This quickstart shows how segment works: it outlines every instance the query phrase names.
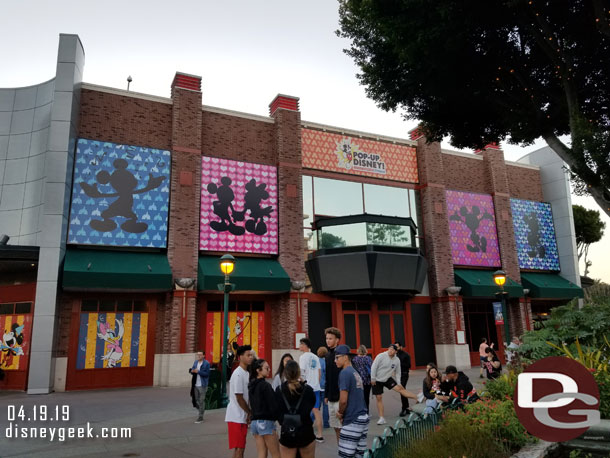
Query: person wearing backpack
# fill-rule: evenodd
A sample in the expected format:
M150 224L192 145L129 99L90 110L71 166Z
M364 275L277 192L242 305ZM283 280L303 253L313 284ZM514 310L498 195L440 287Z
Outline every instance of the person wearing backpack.
M315 454L315 441L316 437L313 430L313 422L310 416L312 410L316 404L316 397L312 388L301 380L301 375L299 365L296 361L288 361L284 370L285 381L276 390L276 401L278 408L278 420L281 426L280 433L280 453L282 458L295 458L298 452L301 458L313 458Z

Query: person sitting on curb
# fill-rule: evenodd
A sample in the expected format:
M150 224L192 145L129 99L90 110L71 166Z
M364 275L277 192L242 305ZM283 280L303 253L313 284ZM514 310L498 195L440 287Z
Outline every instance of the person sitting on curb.
M417 401L417 396L413 393L407 390L396 381L400 381L401 371L400 361L396 355L397 351L397 346L393 344L389 346L387 351L379 354L375 359L371 368L371 378L372 392L376 399L379 416L378 425L382 425L387 423L384 417L383 392L384 387L390 390L394 390L404 397L413 399Z
M437 399L445 403L453 401L453 399L457 399L461 402L473 402L479 399L479 397L475 389L467 376L462 371L458 371L456 367L452 365L446 366L446 368L441 387L442 395L436 396Z

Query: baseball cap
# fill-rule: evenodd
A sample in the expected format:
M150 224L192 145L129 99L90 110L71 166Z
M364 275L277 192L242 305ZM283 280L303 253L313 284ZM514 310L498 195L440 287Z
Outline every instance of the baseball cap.
M456 373L458 372L456 367L452 365L450 365L446 367L445 374L451 374Z
M397 345L393 344L392 344L388 346L388 348L392 348L396 351L398 351L398 349Z
M338 346L337 346L335 350L335 355L349 355L351 350L349 346L343 344Z

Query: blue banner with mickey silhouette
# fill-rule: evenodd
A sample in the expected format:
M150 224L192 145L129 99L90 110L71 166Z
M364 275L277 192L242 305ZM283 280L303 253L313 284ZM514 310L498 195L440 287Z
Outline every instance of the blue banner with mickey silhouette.
M519 265L520 269L531 269L555 271L560 271L559 256L557 247L555 231L551 207L549 203L511 198L511 207L516 244L518 253Z
M171 151L85 139L80 138L77 143L69 227L68 243L74 244L137 247L166 248L167 234L170 185Z

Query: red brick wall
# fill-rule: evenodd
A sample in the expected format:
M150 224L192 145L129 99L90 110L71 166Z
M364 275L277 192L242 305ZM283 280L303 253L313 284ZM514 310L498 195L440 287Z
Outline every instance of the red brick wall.
M105 141L164 149L170 149L171 145L172 111L172 105L168 103L157 102L87 89L82 89L81 94L81 102L79 132L79 137Z
M446 173L444 179L444 183L447 189L452 190L482 193L489 193L491 188L490 180L485 167L484 161L474 157L470 158L444 153L446 154L442 154L443 169Z
M53 357L68 357L69 346L71 339L78 339L78 336L70 336L71 324L71 319L73 299L72 295L65 293L59 296L58 303L58 325L55 337L55 346L53 349Z
M540 172L539 170L532 169L510 165L506 165L508 177L509 186L511 197L530 200L540 201L544 200L542 192Z
M204 110L202 114L201 143L202 154L206 156L245 161L277 166L274 138L274 124L265 122L231 116L227 114L221 114Z

